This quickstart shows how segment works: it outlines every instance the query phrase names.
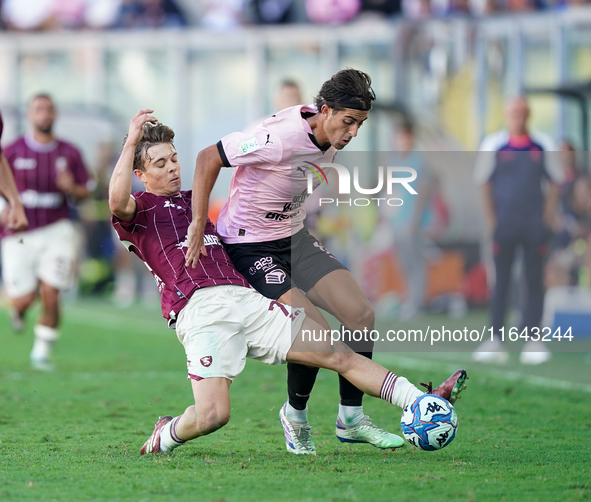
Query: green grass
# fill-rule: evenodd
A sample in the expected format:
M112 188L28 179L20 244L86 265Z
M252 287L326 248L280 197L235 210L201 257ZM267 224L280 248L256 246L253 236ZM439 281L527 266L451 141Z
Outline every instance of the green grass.
M105 302L97 300L66 304L62 339L54 352L58 370L50 375L30 371L27 358L32 342L32 316L25 334L16 336L10 330L5 312L0 312L0 500L15 501L180 501L321 501L362 500L433 501L570 501L591 499L591 368L585 353L559 354L545 367L526 370L514 362L509 373L494 367L472 366L467 353L425 354L378 353L377 360L414 381L441 380L462 363L470 374L468 390L456 406L461 423L455 441L443 451L428 453L406 447L396 451L383 452L366 445L342 446L333 435L337 401L337 377L322 370L310 403L314 438L319 454L314 458L288 455L276 414L285 399L285 367L271 367L251 360L231 388L232 416L230 424L213 435L198 439L176 450L174 454L140 458L138 450L150 434L158 415L181 413L192 399L186 372L183 349L159 315L158 309L117 310ZM381 426L397 433L401 411L375 399L365 398L365 410ZM484 324L484 313L478 313L459 323Z

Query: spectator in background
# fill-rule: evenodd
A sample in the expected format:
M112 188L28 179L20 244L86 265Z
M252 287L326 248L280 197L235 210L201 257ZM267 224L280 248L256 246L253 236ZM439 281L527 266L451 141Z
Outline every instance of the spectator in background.
M305 8L308 18L312 23L321 24L331 24L335 25L344 23L350 21L355 18L360 11L361 7L361 0L306 0Z
M1 10L2 18L8 29L16 31L49 30L59 28L59 24L55 16L53 9L56 0L4 0L1 5Z
M289 107L299 105L303 103L300 87L295 81L288 79L284 79L281 83L275 94L275 110L279 111Z
M253 19L256 24L281 24L293 22L295 0L249 0L249 6L252 11L252 15Z
M585 264L581 244L588 241L591 229L591 185L588 176L581 174L576 164L576 157L573 144L568 141L562 141L560 148L560 158L564 174L564 181L560 187L561 214L555 229L556 235L553 251L546 269L546 287L585 285L585 281L580 273Z
M185 16L173 0L123 0L119 13L118 19L116 21L114 27L124 29L166 28L175 27L182 27L188 24Z
M491 306L492 326L495 338L484 342L473 354L473 359L478 362L506 362L508 358L507 350L499 338L500 333L503 328L514 260L518 249L522 250L527 291L519 332L526 328L532 334L534 329L540 329L544 298L543 267L552 226L556 211L559 191L558 186L563 177L552 140L543 134L528 131L530 111L527 100L523 97L517 97L508 101L505 111L506 129L488 136L482 142L474 174L475 181L481 186L485 220L492 236L495 272L495 286ZM551 352L539 341L528 340L524 346L520 358L522 364L542 364L551 358Z
M35 369L50 370L52 366L49 360L52 346L59 337L58 325L60 320L59 292L67 289L72 283L78 251L79 238L69 218L68 200L79 201L90 195L90 180L78 149L67 142L54 138L53 129L56 113L52 98L45 94L38 94L29 103L28 117L33 129L5 149L5 154L13 173L18 190L25 208L29 225L26 231L16 233L2 226L2 263L6 292L11 301L13 328L18 331L24 329L24 316L39 294L42 302L42 312L34 329L35 339L30 361Z
M362 0L362 6L361 8L364 13L368 12L377 13L387 16L400 14L401 10L401 0Z
M243 9L243 0L201 0L202 4L202 13L201 22L202 26L208 29L219 31L224 31L234 29L244 24L246 18Z

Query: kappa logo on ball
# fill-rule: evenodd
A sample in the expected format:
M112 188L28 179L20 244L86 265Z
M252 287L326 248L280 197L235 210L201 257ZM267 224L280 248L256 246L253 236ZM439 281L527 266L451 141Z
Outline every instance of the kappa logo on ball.
M207 367L211 366L213 360L212 356L205 356L200 359L201 364L205 367Z
M282 284L285 280L286 275L285 271L281 270L282 269L278 269L270 272L266 274L265 279L267 284Z

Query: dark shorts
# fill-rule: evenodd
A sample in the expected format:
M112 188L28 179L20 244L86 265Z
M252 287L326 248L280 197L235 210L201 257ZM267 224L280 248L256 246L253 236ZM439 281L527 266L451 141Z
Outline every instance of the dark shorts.
M273 241L256 243L224 244L227 252L236 268L256 290L268 298L276 300L293 287L297 287L305 292L312 288L322 277L335 270L346 269L327 249L304 228L293 236Z

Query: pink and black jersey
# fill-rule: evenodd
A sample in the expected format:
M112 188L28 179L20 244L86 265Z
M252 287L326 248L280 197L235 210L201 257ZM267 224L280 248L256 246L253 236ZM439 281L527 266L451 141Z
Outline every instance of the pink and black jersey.
M56 176L59 170L69 170L72 174L76 184L90 187L90 179L78 149L69 143L57 139L45 144L37 142L31 134L26 134L4 149L4 153L12 170L16 185L29 222L28 231L48 225L62 219L68 218L69 212L66 196L59 190L56 184ZM2 229L2 235L11 235L9 229Z
M217 219L217 229L224 242L231 244L272 241L288 237L302 229L306 213L302 206L308 194L308 175L311 167L317 167L322 163L332 163L337 152L332 146L323 151L318 143L306 118L318 113L314 106L298 105L281 111L264 121L248 133L237 132L227 135L216 145L225 166L234 167L229 196Z
M235 285L250 287L242 275L237 272L223 247L212 223L208 219L204 233L204 243L208 252L207 256L201 255L197 266L193 268L184 266L187 246L187 231L192 219L191 191L181 191L177 196L160 196L146 192L136 192L133 196L137 204L137 212L133 222L125 223L112 215L112 223L121 241L147 265L154 277L161 295L162 316L173 322L196 289L219 285Z

